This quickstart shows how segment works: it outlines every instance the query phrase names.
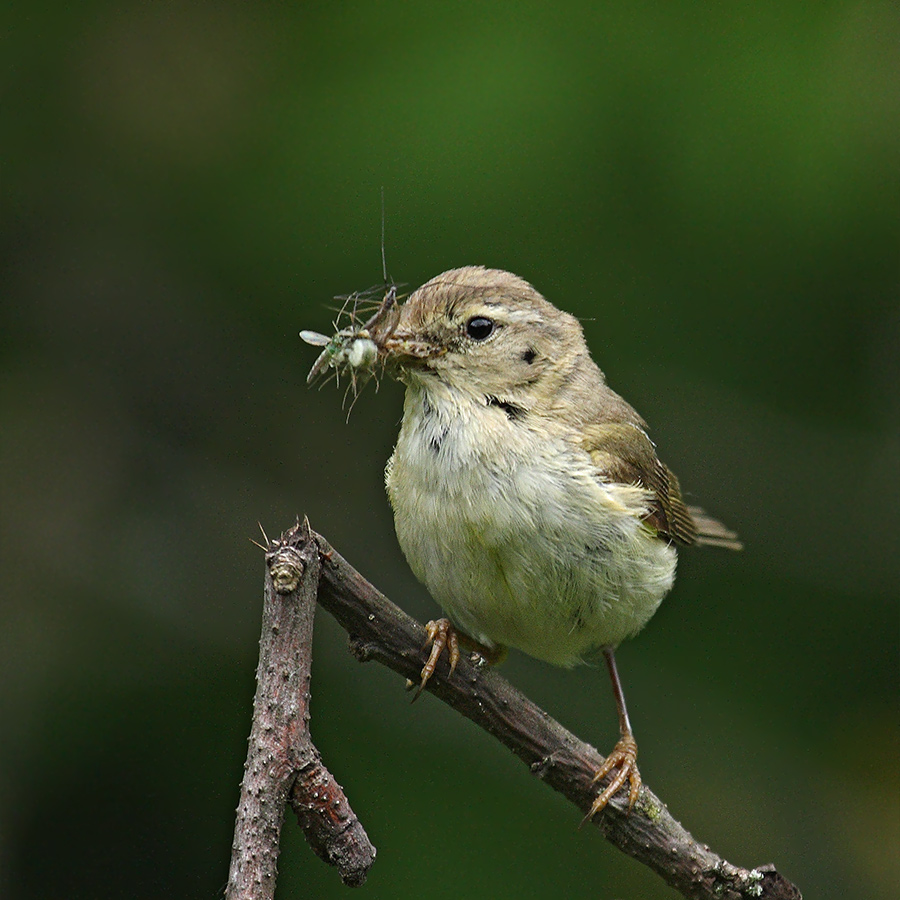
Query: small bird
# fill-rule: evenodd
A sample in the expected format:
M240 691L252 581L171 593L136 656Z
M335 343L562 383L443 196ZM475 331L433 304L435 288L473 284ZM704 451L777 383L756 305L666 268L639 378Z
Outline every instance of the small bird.
M708 544L739 550L735 534L682 499L677 478L658 458L642 417L610 387L591 357L577 318L553 306L524 279L505 271L471 265L439 274L398 305L393 294L365 328L345 330L334 366L353 358L376 360L406 386L402 426L385 472L399 543L411 567L448 617L427 624L431 654L421 673L421 691L446 649L452 671L459 657L459 643L468 644L491 663L503 658L509 646L557 666L572 667L599 650L606 659L618 711L620 739L595 776L595 784L612 773L610 782L594 801L585 819L593 818L627 782L629 812L641 792L637 750L613 653L619 644L643 628L673 585L678 545Z

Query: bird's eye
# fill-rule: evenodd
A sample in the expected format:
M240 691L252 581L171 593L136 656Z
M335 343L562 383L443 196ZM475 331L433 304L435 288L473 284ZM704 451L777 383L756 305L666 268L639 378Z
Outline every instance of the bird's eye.
M495 330L495 325L494 321L485 317L477 316L469 319L466 324L466 333L471 339L480 341L484 340L490 336Z

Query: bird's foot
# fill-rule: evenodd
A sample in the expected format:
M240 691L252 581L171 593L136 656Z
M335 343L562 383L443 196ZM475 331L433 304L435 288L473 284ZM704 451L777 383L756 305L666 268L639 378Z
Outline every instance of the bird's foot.
M606 807L610 800L624 785L627 779L629 783L629 798L627 812L631 811L638 798L642 781L636 762L637 754L637 744L631 733L623 735L595 775L592 781L594 785L615 770L615 775L602 793L597 796L582 824L587 822Z
M434 673L439 659L442 653L447 650L451 675L455 669L460 657L459 636L448 618L429 621L425 626L427 637L422 649L431 646L430 654L420 673L421 680L413 697L414 702L418 697Z
M496 645L492 647L488 647L477 642L463 634L460 634L460 642L471 650L470 662L477 668L482 668L486 666L493 666L498 665L505 661L508 655L508 648L501 645Z

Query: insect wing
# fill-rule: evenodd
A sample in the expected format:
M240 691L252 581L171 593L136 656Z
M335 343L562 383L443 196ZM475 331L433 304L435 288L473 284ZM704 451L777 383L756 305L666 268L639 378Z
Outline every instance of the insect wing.
M308 330L302 330L299 334L302 340L308 344L314 346L327 346L331 339L327 336L320 333Z

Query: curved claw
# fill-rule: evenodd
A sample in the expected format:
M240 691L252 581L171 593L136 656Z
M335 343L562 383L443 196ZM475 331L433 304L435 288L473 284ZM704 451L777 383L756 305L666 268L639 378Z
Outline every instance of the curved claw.
M596 783L604 778L614 770L618 769L613 779L600 795L596 798L581 824L585 824L606 807L611 799L623 786L626 780L629 782L629 800L626 812L630 813L639 796L642 780L636 763L637 753L637 744L632 734L626 734L621 738L595 775L591 783Z
M454 671L460 658L459 639L457 632L448 618L441 619L429 621L425 626L427 637L422 649L431 645L429 657L421 671L421 681L413 697L413 702L417 699L434 673L438 661L445 648L448 653L451 675Z

